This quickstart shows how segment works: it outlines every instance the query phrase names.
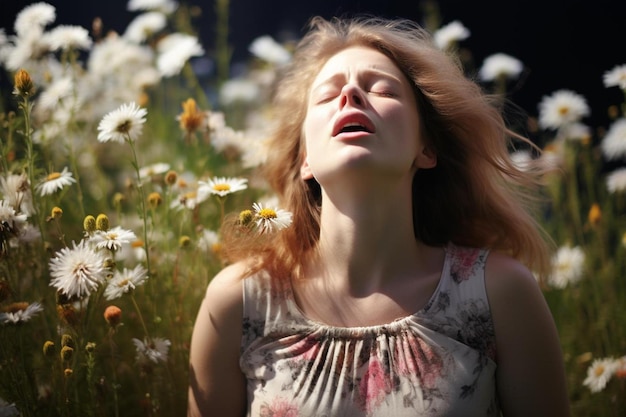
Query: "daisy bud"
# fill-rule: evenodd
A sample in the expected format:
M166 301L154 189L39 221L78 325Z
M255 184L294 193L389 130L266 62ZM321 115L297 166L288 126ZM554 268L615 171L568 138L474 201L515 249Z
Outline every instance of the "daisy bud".
M159 192L153 192L149 194L147 199L149 204L152 208L156 208L161 205L162 201L162 198Z
M602 215L600 207L597 203L594 203L591 207L588 214L588 219L592 227L596 227L600 224L602 217Z
M114 327L121 323L121 319L122 311L119 307L112 305L106 308L104 313L104 317L108 324L112 327Z
M184 235L179 238L179 247L181 248L185 248L189 247L191 243L191 238L190 240L189 236Z
M96 219L96 229L102 231L108 231L109 229L109 220L107 215L105 214L99 214Z
M57 314L62 320L68 324L73 326L77 325L80 321L80 317L74 307L69 304L57 305Z
M85 347L86 352L91 353L95 352L96 346L97 345L93 342L88 342Z
M175 171L171 170L165 174L164 180L167 185L171 186L175 184L176 184L177 178L177 174Z
M244 210L239 213L239 222L241 225L246 226L250 224L253 220L254 219L254 215L252 211L250 210Z
M43 346L43 355L50 358L54 356L56 352L56 350L54 342L50 341L46 341Z
M61 358L64 362L69 362L72 358L74 349L68 346L64 346L61 350L60 354Z
M51 217L56 220L60 219L61 218L63 214L63 210L59 207L55 206L51 211Z
M15 75L14 79L14 83L15 89L14 93L23 97L29 97L33 95L35 91L35 88L31 78L28 72L20 68Z
M75 347L75 343L73 338L71 335L67 334L63 334L62 337L61 341L61 345L64 347L67 346L71 348L73 348Z
M73 370L70 368L66 368L64 371L64 376L67 378L71 377L73 374Z
M126 199L123 193L118 192L114 194L113 199L113 206L117 208L120 207L125 200Z
M196 131L203 123L205 119L206 115L198 109L196 102L193 98L189 98L184 102L182 104L183 112L178 117L180 128L184 131L190 134Z
M86 232L89 233L93 233L96 229L96 221L95 217L91 215L87 215L84 219L83 223L83 227Z

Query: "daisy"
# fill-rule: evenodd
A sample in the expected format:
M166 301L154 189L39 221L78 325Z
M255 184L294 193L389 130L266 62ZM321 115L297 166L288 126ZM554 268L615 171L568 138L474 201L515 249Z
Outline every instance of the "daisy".
M288 63L291 59L291 55L282 45L277 42L269 35L265 35L257 38L250 44L249 49L250 52L257 57L270 63L278 65L282 65Z
M178 3L174 1L170 0L130 0L127 6L127 11L150 10L158 10L164 13L169 14L175 11L178 7Z
M53 278L49 284L70 298L76 297L80 298L88 295L92 292L97 289L100 284L104 282L106 273L106 269L104 265L104 258L101 256L82 240L77 246L74 242L72 248L64 248L59 251L55 257L50 260L50 273Z
M52 110L58 105L60 101L70 96L73 91L73 84L70 77L64 77L55 81L46 88L40 95L38 99L38 102L40 109L47 110Z
M34 212L34 208L32 202L32 197L30 190L29 182L26 174L22 174L18 175L14 174L9 174L6 176L0 176L0 193L7 202L18 211L24 214L28 215Z
M100 122L98 128L100 132L97 139L101 142L115 141L122 143L126 140L135 141L141 134L147 113L146 109L140 107L133 102L131 102L120 107L104 116Z
M139 43L143 42L148 38L166 27L167 21L166 15L160 12L147 12L138 16L130 22L125 31L123 37L134 43Z
M602 140L601 145L601 149L603 154L607 159L612 160L626 156L626 118L621 118L617 120L610 126L608 131Z
M253 203L253 208L255 212L255 221L260 233L270 233L274 231L282 230L290 225L292 221L292 213L278 208L272 208L269 206L265 206L261 203Z
M433 39L437 47L441 49L447 49L454 45L456 42L467 39L470 35L470 31L459 21L454 21L444 26L443 26L436 31L433 36Z
M138 339L134 338L132 340L136 347L137 356L136 357L137 361L141 363L146 363L150 361L157 364L159 361L166 362L168 353L171 342L166 339L155 337L150 340L146 338L142 341Z
M116 271L114 277L109 282L104 293L104 297L108 300L116 299L133 290L138 286L143 285L148 279L146 267L145 269L142 265L137 265L133 270L125 268L121 271Z
M498 53L490 56L485 59L482 66L479 71L479 77L485 81L494 81L502 77L509 79L517 78L523 70L523 65L521 61L513 57L503 53Z
M179 74L186 62L193 56L200 56L204 54L204 50L198 41L197 37L181 33L173 33L162 38L157 45L157 49L159 54L157 60L157 66L163 77L169 77Z
M139 173L140 178L144 179L153 177L154 176L164 174L170 169L169 163L159 162L140 168Z
M239 79L230 79L224 82L219 92L220 102L225 105L228 105L239 102L250 103L258 99L260 92L259 86L251 80L241 78Z
M208 187L201 187L193 188L185 185L179 194L178 198L174 199L170 205L170 209L171 208L179 210L185 208L191 210L195 209L198 205L205 201L209 198L211 194Z
M604 73L603 76L603 80L605 87L610 87L617 86L623 90L626 90L626 64L622 64L615 67L611 70Z
M55 171L47 175L47 177L36 187L42 197L53 194L58 191L69 185L76 182L76 181L73 177L71 172L69 172L67 167L64 167L63 171L59 173Z
M41 304L37 302L29 304L29 303L24 302L22 303L14 303L6 307L4 312L0 313L0 323L7 324L9 323L13 324L17 324L21 322L27 322L39 312L43 311L43 308Z
M113 251L118 251L125 245L129 245L138 238L133 231L123 229L119 226L118 226L106 231L101 230L97 230L90 239L89 242L97 249L107 249Z
M591 131L590 127L582 123L574 122L563 126L558 130L557 138L570 141L580 141L589 140L591 137Z
M609 192L613 193L626 191L626 168L620 168L615 170L607 176L606 181L606 185Z
M559 248L552 260L552 273L550 280L551 285L556 288L562 289L569 285L578 282L583 277L585 258L585 254L579 246L573 247L564 246Z
M615 361L611 358L595 359L588 369L586 378L583 382L583 385L587 386L591 392L596 393L602 391L606 386L615 371L616 365Z
M558 90L550 96L544 96L539 105L539 125L545 129L557 129L571 123L578 122L581 118L590 114L590 109L584 97L570 90Z
M202 189L202 191L222 197L235 192L247 189L247 179L241 178L236 178L214 177L206 182L202 181L198 182L199 186L199 190Z
M26 222L27 216L26 214L17 214L14 208L8 201L4 200L0 200L0 227L4 228L6 225L12 229L16 229L20 226Z
M202 234L198 241L198 248L205 252L218 252L220 243L219 239L219 235L215 231L209 230L203 230Z
M51 51L61 50L65 51L73 49L74 50L87 50L92 46L93 42L89 36L88 32L84 27L69 25L60 25L45 34L45 42L47 42Z
M52 5L42 2L31 4L25 7L18 13L14 22L14 29L19 38L35 31L42 32L45 26L53 22L56 18L56 9Z
M512 162L519 170L523 171L527 171L530 169L533 160L530 152L525 150L521 150L510 153L510 157Z

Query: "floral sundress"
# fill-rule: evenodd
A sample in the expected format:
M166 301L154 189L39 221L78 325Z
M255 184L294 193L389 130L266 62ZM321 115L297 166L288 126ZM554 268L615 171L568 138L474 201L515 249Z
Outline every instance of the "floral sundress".
M484 268L488 252L480 249L467 248L447 244L442 274L438 285L426 306L414 314L383 325L363 327L332 327L308 319L297 306L290 283L276 280L262 274L244 280L244 311L242 349L240 366L247 378L248 416L261 417L332 417L371 416L392 417L415 416L496 416L500 415L495 386L495 336L484 281Z

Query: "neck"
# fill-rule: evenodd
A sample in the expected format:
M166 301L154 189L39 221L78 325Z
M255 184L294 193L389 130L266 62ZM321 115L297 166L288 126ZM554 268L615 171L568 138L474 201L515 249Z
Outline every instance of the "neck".
M429 248L416 240L414 235L410 180L392 187L369 187L366 191L353 187L338 187L323 189L320 238L318 249L319 258L324 262L317 262L312 268L311 272L313 276L332 277L333 283L352 293L368 293L379 290L391 281L418 273L421 264L427 260Z

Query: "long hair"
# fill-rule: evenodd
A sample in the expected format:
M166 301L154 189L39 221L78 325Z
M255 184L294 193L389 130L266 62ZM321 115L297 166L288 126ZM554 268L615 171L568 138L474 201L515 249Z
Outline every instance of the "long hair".
M429 33L412 21L368 17L326 20L316 16L310 23L310 29L298 44L291 63L282 76L273 97L273 116L276 126L269 144L269 156L263 168L263 174L279 198L283 207L293 213L293 225L275 236L260 242L235 243L225 251L230 260L254 257L258 260L256 268L265 268L279 276L298 274L299 266L312 258L319 237L321 197L320 187L315 180L304 181L300 176L300 168L304 159L303 128L310 88L319 71L329 58L338 52L352 46L364 46L374 48L388 56L404 73L414 89L423 132L419 132L437 157L437 167L416 172L413 183L414 230L416 239L430 245L443 245L449 242L465 246L484 247L510 254L542 276L549 271L549 252L546 240L532 212L534 191L541 185L540 173L518 169L510 160L508 147L514 139L530 142L508 129L499 108L480 86L466 76L458 59L435 46Z

